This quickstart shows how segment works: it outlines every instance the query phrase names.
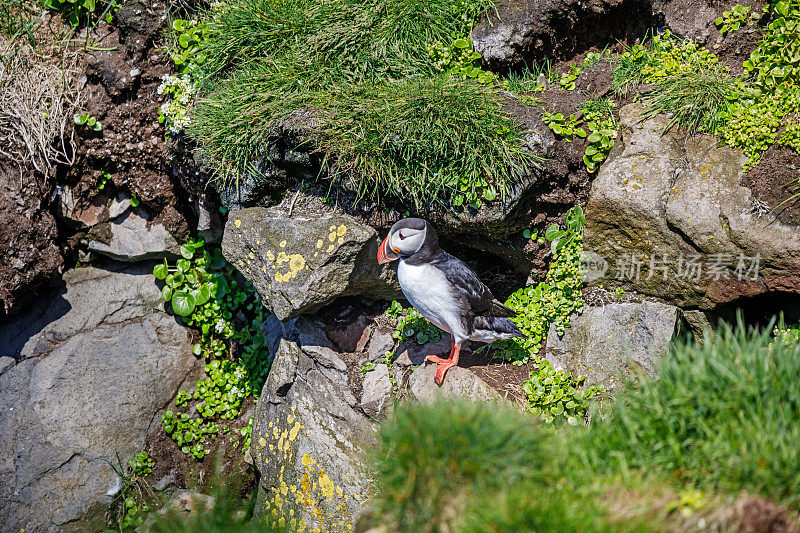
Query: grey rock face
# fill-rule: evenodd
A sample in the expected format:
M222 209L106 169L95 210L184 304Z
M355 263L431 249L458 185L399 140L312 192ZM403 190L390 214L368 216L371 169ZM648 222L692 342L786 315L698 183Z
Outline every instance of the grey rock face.
M372 334L371 338L367 347L367 353L370 361L375 362L384 357L385 353L393 350L395 344L395 340L392 336L391 332L378 329L376 329Z
M257 406L253 424L252 454L261 476L256 513L278 520L283 519L291 530L349 531L367 495L367 471L361 460L361 451L377 444L377 435L368 418L357 410L358 404L348 385L347 370L330 358L332 351L321 346L302 345L282 339L279 345L272 369Z
M679 309L673 306L654 302L636 303L614 303L601 307L586 307L582 315L571 317L572 326L560 338L552 326L548 334L545 358L557 368L564 368L576 375L585 375L587 385L601 384L608 390L618 387L622 380L639 376L656 377L659 361L668 355L671 341L679 329L681 321Z
M389 367L385 364L379 364L373 370L366 373L362 385L362 392L360 405L363 411L372 418L378 418L384 413L388 401L392 394L392 385L389 372Z
M708 310L743 297L773 292L800 293L800 227L785 225L768 217L758 218L751 191L739 185L744 157L740 151L718 146L716 137L701 135L686 139L674 131L661 135L669 120L662 115L641 121L642 106L628 105L621 109L621 134L609 160L603 165L592 187L584 236L584 250L598 254L608 265L608 270L597 280L607 285L620 284L639 293L654 296L676 305Z
M159 414L191 372L200 365L191 353L191 343L186 330L171 317L154 308L146 284L137 282L141 268L128 272L106 272L91 268L74 270L68 274L66 291L55 298L66 302L60 309L43 301L44 310L33 309L21 318L29 327L6 323L0 330L2 339L23 337L4 349L20 362L0 374L0 492L0 522L7 531L54 531L66 526L77 527L93 511L101 512L110 502L109 490L119 482L109 463L116 464L118 453L123 462L142 449L147 434L160 428ZM59 318L48 314L56 310Z
M278 319L283 321L318 309L340 296L355 295L391 299L398 294L395 271L387 265L381 267L376 260L378 240L375 230L346 215L334 212L307 212L292 219L282 207L270 208L251 208L230 212L221 247L225 255L255 287Z
M412 397L419 401L432 402L439 397L467 399L473 401L501 401L500 395L475 374L465 368L456 366L449 369L441 387L436 384L434 380L437 364L428 364L419 367L412 373L409 383L409 389Z
M129 211L117 219L112 221L109 226L110 237L109 242L105 243L95 240L89 242L89 249L93 251L121 261L135 261L159 258L177 254L179 250L178 243L162 224L149 224L147 213L140 208Z

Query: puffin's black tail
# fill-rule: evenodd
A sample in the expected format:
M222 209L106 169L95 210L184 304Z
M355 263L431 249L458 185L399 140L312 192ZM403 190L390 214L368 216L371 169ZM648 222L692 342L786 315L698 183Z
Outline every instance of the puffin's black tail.
M485 342L491 342L495 340L506 339L525 336L520 330L509 318L492 316L476 316L473 323L473 334L469 338Z

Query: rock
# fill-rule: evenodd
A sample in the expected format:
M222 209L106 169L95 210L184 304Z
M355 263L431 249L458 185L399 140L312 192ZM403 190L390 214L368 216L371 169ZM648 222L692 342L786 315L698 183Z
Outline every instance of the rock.
M508 0L500 3L475 25L470 35L474 48L491 67L505 69L523 64L526 59L534 56L556 58L570 57L576 53L576 42L580 42L582 51L594 45L601 47L616 40L632 40L645 35L649 28L660 26L658 9L650 3L618 0L588 5L578 0L551 0L539 2L531 2L524 0Z
M640 303L614 303L599 307L585 307L582 315L570 317L572 325L560 338L552 325L548 334L545 358L557 368L567 369L575 375L585 375L587 385L601 384L608 390L615 388L621 383L621 378L634 378L639 376L656 377L660 360L668 355L671 341L680 329L681 315L679 308L661 303L645 301Z
M683 134L673 131L661 135L669 121L663 114L641 121L642 106L631 104L620 109L621 124L618 142L594 182L586 212L584 250L607 262L608 270L595 281L608 285L618 285L642 294L654 296L674 305L710 310L741 298L774 292L800 294L800 227L786 225L769 217L760 218L755 212L752 191L739 185L745 159L741 152L719 144L717 138L703 134L685 140Z
M220 219L219 212L210 210L207 206L203 198L198 198L197 203L198 220L197 225L197 231L202 233L203 237L207 243L221 243L223 232L223 225Z
M362 385L362 393L360 405L365 414L372 418L379 418L384 412L387 402L392 394L392 385L389 372L389 367L385 364L379 364L373 370L366 373Z
M103 221L107 220L106 213L105 204L101 202L79 202L76 191L71 187L67 186L59 187L58 194L58 210L57 214L64 220L74 226L81 228L86 228L91 227Z
M160 258L177 255L179 251L178 243L162 224L150 224L148 214L141 208L137 208L110 223L110 237L107 243L96 240L89 241L89 249L93 251L121 261L135 261ZM96 232L102 232L99 228Z
M432 402L439 396L450 398L460 398L475 401L497 401L501 399L500 395L480 378L472 372L465 368L456 366L449 369L441 387L436 384L434 380L437 364L427 364L416 369L412 374L409 381L409 389L413 398L419 401Z
M165 491L176 483L176 470L171 470L168 474L159 479L153 486L154 489L161 492Z
M17 362L11 357L6 356L2 356L0 359L0 376L2 374Z
M397 364L404 366L420 365L425 363L427 355L434 355L442 357L448 357L451 350L451 335L444 333L439 341L426 343L422 345L418 344L415 339L408 339L401 344L398 349L398 356L396 359Z
M252 456L261 475L256 513L276 521L282 519L291 530L349 531L367 495L367 472L362 460L363 451L377 445L377 434L369 419L357 410L357 403L348 384L347 370L341 370L320 356L320 350L310 350L285 339L280 342L270 375L259 399L253 421Z
M367 352L369 361L376 362L384 357L386 353L393 351L395 342L390 331L379 329L375 329L373 332L367 347Z
M359 222L349 216L331 210L307 211L290 219L282 207L270 208L251 208L230 212L221 247L225 256L255 287L279 320L284 320L315 311L340 296L359 295L377 299L391 299L399 294L394 270L388 265L381 266L375 261L379 239L374 229Z
M115 198L110 205L108 215L110 219L114 219L122 214L127 211L127 209L131 207L131 200L130 196L126 193L119 193Z
M118 324L150 315L163 313L164 307L160 292L152 274L152 265L131 265L125 267L117 265L114 269L80 268L69 270L63 277L65 287L48 298L42 298L37 307L0 325L0 355L9 356L17 360L42 355L74 336L104 324Z
M274 315L270 315L263 323L262 328L271 360L275 357L281 340L285 339L297 343L303 347L323 347L333 349L334 345L328 338L320 325L305 317L301 317L280 322Z
M137 278L145 278L141 267L128 271L106 272L91 268L69 271L66 290L42 302L15 323L5 323L0 330L4 351L20 361L0 375L0 474L0 522L8 531L56 531L65 526L88 529L106 511L119 481L111 465L126 461L143 448L148 433L161 430L159 416L185 380L202 367L192 354L188 331L151 303L158 293L151 276L147 276L151 289Z

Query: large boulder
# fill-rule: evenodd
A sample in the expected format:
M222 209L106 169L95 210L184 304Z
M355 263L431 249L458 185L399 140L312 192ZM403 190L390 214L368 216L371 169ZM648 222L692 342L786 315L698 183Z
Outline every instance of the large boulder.
M258 402L253 424L251 452L261 476L256 512L292 530L333 531L350 531L366 497L368 476L362 457L364 450L377 446L377 433L367 417L357 409L358 403L348 383L348 367L337 353L323 345L300 345L282 338L269 376Z
M391 265L379 266L376 257L380 240L374 229L345 214L324 207L320 203L309 207L292 209L291 204L268 208L250 208L230 212L222 243L223 253L255 287L278 319L282 321L317 310L340 296L362 295L377 299L391 299L399 295L395 272Z
M582 314L571 318L572 325L560 338L554 326L550 328L547 339L545 358L557 368L567 369L575 375L585 375L587 385L602 384L608 391L619 386L623 379L629 379L641 376L657 377L659 361L668 355L671 342L680 329L681 313L676 307L656 302L645 301L640 303L613 303L597 307L585 307Z
M143 447L147 435L160 430L159 415L185 380L202 368L191 352L191 341L186 330L162 310L158 289L147 266L107 272L92 268L72 270L65 275L66 288L23 315L0 326L3 361L14 360L0 375L0 484L0 520L4 531L50 531L86 528L93 517L101 517L120 485L112 466L128 460Z
M611 156L602 167L594 183L586 212L584 247L596 271L590 277L607 285L620 285L682 307L693 307L708 310L744 297L776 292L800 294L800 227L786 225L768 216L761 217L751 191L740 185L744 157L741 152L719 144L715 136L699 135L689 138L673 130L664 134L670 118L660 115L642 121L643 107L633 104L620 109L620 136Z

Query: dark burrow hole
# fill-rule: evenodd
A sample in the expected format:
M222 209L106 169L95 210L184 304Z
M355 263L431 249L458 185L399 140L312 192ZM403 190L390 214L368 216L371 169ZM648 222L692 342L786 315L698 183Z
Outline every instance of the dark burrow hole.
M800 295L791 293L779 292L738 299L721 307L707 315L712 326L717 326L725 323L735 326L740 316L744 325L757 329L761 329L774 326L782 319L786 325L796 324L800 323Z
M532 65L540 65L549 60L555 62L568 61L594 48L614 47L620 43L630 46L657 32L665 26L664 14L654 12L652 2L645 0L628 0L597 13L589 9L581 2L574 2L565 7L551 18L547 31L533 36L527 48L521 51L522 63L515 65L505 73L522 71Z

